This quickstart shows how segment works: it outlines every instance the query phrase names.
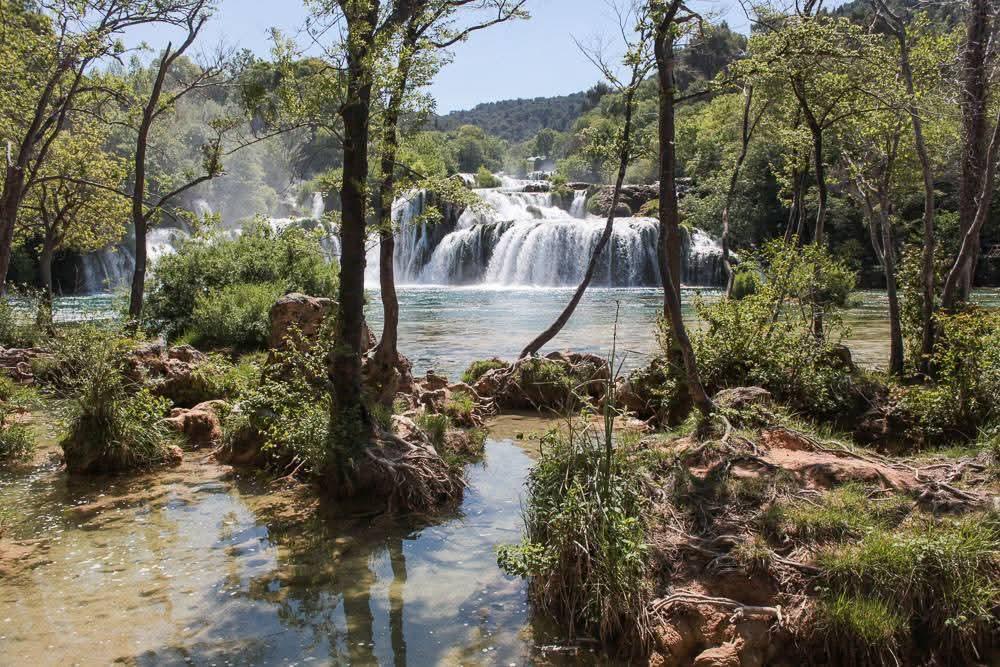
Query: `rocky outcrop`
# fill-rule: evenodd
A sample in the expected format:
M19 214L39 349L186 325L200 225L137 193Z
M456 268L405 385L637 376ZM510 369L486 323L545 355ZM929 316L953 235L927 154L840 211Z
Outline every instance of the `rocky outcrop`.
M230 408L226 402L219 400L214 400L199 404L189 409L175 408L165 422L174 430L184 435L189 445L193 448L215 447L220 443L223 435L221 417Z
M491 370L481 376L472 387L480 397L492 400L496 408L502 410L515 410L560 411L576 409L583 401L597 404L603 399L610 373L607 361L595 355L562 351L551 353L544 357L532 357L519 360L510 366Z
M397 398L406 403L411 411L423 410L428 413L447 415L454 426L461 428L481 427L492 408L492 402L480 395L475 388L463 382L451 383L446 377L436 374L432 369L422 378L413 380L411 391L399 394Z
M50 356L46 351L36 348L0 348L0 372L19 382L28 383L34 381L34 375L32 369L32 361L39 358Z
M333 311L335 303L332 299L308 296L300 293L290 293L280 298L271 308L269 313L270 329L268 344L271 349L283 349L288 344L291 332L296 328L304 341L317 337L320 328L327 315Z
M530 193L545 193L551 191L551 184L546 181L534 181L526 184L523 188L523 192Z
M269 315L270 322L269 347L273 350L282 350L295 337L297 346L302 346L315 339L328 315L334 311L337 302L329 298L315 297L299 293L289 293L279 299L271 308ZM376 345L376 339L366 323L364 327L362 342L362 352L366 353ZM293 331L299 335L293 336Z
M630 217L636 214L646 203L657 199L659 195L658 185L651 185L634 184L622 186L618 206L615 211L616 217ZM614 192L611 186L592 186L588 192L587 211L595 215L607 216L610 211Z
M713 399L717 407L737 411L741 411L756 406L768 406L772 404L772 396L769 391L760 387L753 386L726 389L719 391Z
M208 360L208 356L188 345L167 347L162 340L138 347L132 354L129 375L134 381L146 384L155 395L167 398L179 407L190 407L218 397L210 395L209 378L198 375L197 368Z

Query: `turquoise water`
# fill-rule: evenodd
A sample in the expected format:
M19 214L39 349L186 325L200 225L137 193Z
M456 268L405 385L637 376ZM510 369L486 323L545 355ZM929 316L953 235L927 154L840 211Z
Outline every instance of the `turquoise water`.
M556 318L572 294L573 288L447 287L400 287L400 347L413 363L417 374L432 368L455 378L474 360L495 356L507 359L516 358L525 345ZM606 355L610 352L617 312L617 345L626 369L644 365L657 350L656 323L662 311L662 292L656 288L593 288L588 291L570 322L546 350L569 349ZM854 294L854 307L847 311L844 319L850 331L847 341L859 363L871 366L885 365L888 354L888 322L885 292L863 290ZM56 318L67 321L114 317L116 313L110 294L60 299L56 301ZM710 302L720 297L719 290L687 288L683 290L684 314L690 326L699 325L692 303L697 296ZM381 328L382 316L378 290L370 290L367 316L376 336ZM1000 308L1000 289L982 289L975 292L975 300L986 305Z

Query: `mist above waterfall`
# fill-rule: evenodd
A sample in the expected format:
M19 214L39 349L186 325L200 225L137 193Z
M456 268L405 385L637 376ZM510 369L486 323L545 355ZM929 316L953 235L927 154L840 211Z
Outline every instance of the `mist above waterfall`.
M523 191L528 182L502 177L501 188L474 190L486 203L486 210L467 210L457 220L428 225L418 222L426 204L424 193L411 193L397 201L392 211L398 228L394 268L400 284L454 285L567 286L579 284L591 255L605 227L605 219L586 214L586 190L576 191L568 211L560 207L554 194ZM651 218L616 218L611 238L593 281L594 286L625 287L659 286L660 276L657 259L658 223ZM724 282L720 246L706 234L697 229L685 238L682 277L684 284L716 286ZM373 285L378 281L378 252L369 253L367 279Z

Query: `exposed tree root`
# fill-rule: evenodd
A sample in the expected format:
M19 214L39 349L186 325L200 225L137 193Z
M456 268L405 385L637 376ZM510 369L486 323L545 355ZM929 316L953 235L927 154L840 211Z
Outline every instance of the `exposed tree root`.
M456 470L443 459L431 445L425 442L411 442L385 431L379 431L375 445L365 448L363 461L356 464L355 473L359 484L376 490L387 498L390 511L428 511L460 498L465 486L461 470Z
M651 606L651 612L655 615L666 615L676 606L686 606L709 605L725 608L734 612L729 622L734 623L753 616L772 618L780 625L783 621L781 606L763 606L747 605L729 598L710 596L684 591L680 591L654 601Z

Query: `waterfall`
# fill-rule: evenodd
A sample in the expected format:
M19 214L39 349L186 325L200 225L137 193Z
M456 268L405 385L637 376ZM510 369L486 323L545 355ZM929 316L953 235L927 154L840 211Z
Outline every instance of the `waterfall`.
M83 292L90 294L104 292L128 285L131 281L135 266L135 258L133 249L123 242L119 245L110 247L81 256ZM180 228L158 227L148 231L146 244L148 268L153 269L161 258L174 252L178 243L190 235Z
M457 220L428 224L418 220L427 205L425 192L408 193L393 204L393 217L398 228L394 264L398 283L452 285L487 284L518 286L571 286L579 283L606 222L585 212L586 190L576 191L569 215L556 205L552 193L524 191L527 181L501 176L501 188L474 190L484 202L482 207L467 209ZM658 223L651 218L619 218L614 221L612 235L593 281L596 286L635 287L660 285L657 255ZM698 229L684 236L682 279L688 285L720 285L724 283L719 243ZM378 282L378 254L376 243L367 256L366 280L372 285Z
M575 191L574 198L570 208L570 215L574 218L578 218L582 219L587 217L586 206L586 200L587 190L579 190Z
M319 221L325 213L325 204L322 193L317 192L313 195L311 211L311 218L314 220Z

